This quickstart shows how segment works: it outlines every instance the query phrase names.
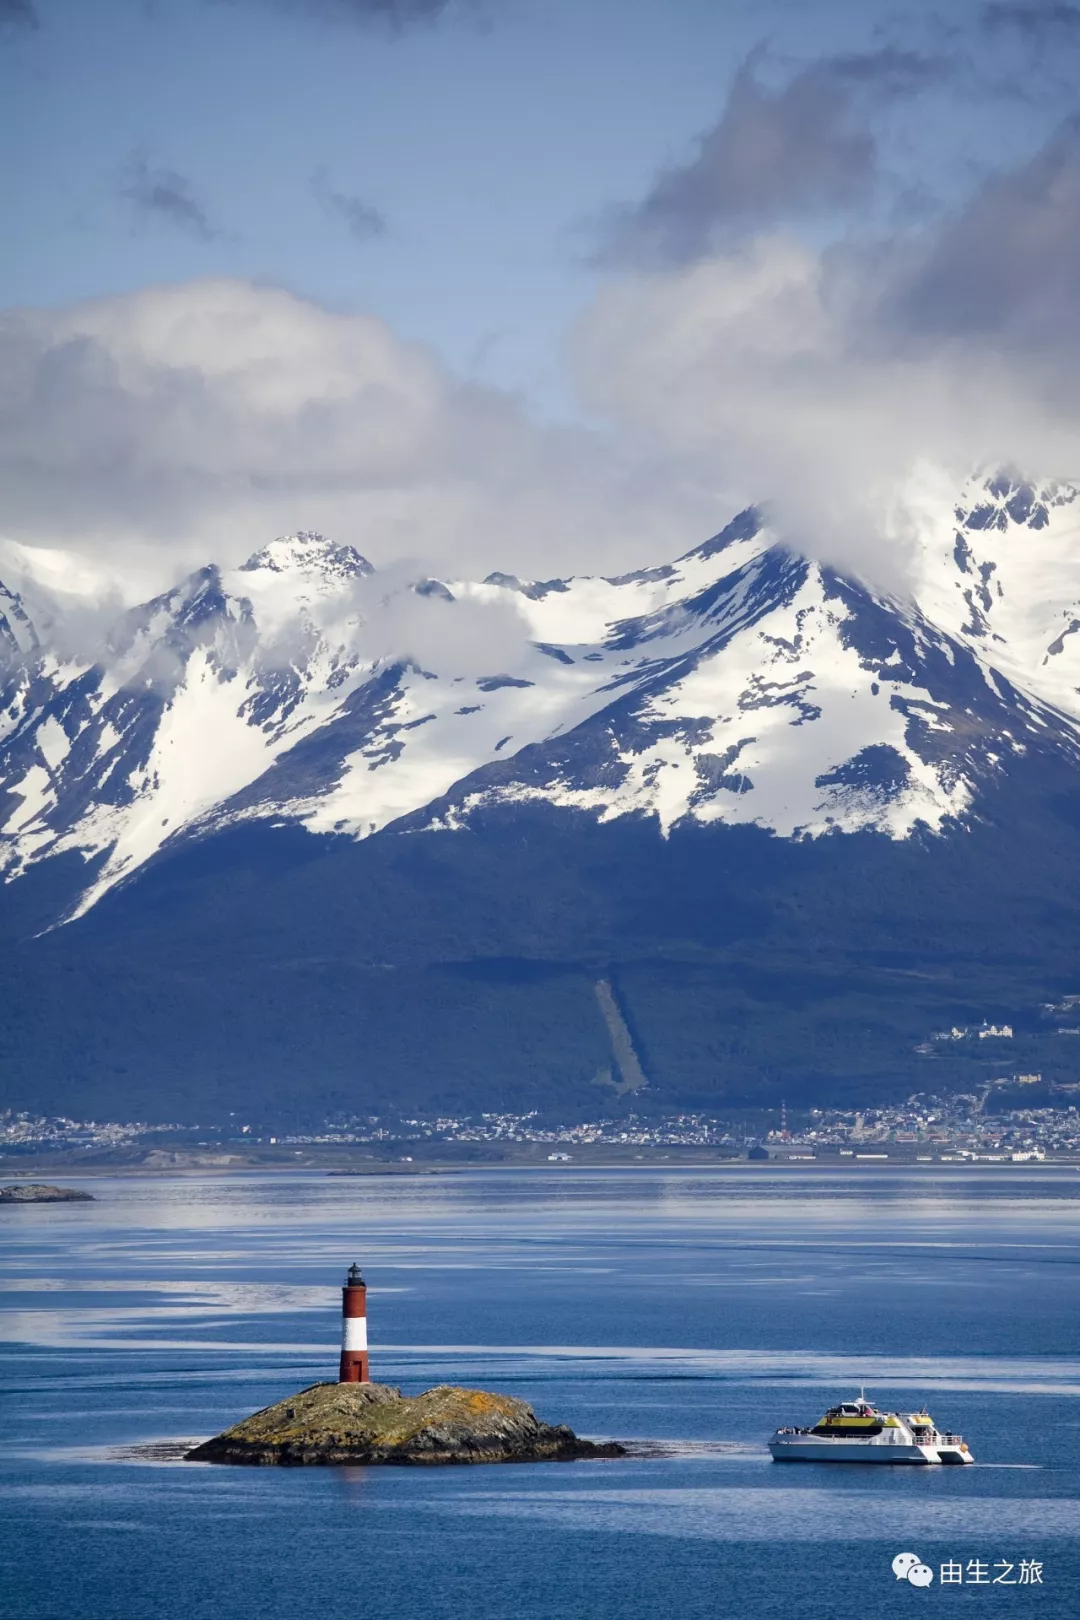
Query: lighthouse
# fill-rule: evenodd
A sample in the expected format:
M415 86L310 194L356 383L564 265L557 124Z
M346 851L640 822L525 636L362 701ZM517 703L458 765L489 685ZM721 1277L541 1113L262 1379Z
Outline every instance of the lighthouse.
M342 1344L339 1372L339 1383L369 1383L368 1350L366 1316L366 1286L356 1263L350 1267L342 1292Z

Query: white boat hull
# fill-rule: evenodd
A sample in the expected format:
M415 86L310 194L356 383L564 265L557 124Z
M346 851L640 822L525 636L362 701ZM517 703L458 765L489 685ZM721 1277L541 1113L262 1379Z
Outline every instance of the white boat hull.
M891 1443L877 1437L863 1439L826 1436L801 1435L797 1436L778 1436L769 1443L769 1449L775 1461L844 1462L920 1465L951 1465L972 1463L974 1459L966 1446L943 1443Z

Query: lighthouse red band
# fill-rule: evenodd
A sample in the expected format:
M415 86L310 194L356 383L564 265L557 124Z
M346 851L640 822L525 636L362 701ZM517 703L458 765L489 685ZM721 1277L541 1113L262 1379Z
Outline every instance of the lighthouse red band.
M339 1372L339 1383L369 1383L369 1375L366 1308L366 1286L355 1262L350 1268L343 1290L342 1314L343 1318L342 1345Z

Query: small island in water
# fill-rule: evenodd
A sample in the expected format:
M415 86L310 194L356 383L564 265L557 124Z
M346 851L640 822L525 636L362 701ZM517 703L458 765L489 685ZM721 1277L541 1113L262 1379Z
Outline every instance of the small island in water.
M355 1263L350 1269L342 1289L342 1342L337 1383L319 1382L251 1416L183 1454L186 1461L263 1465L475 1464L624 1456L627 1449L615 1443L597 1444L579 1438L569 1427L544 1424L526 1402L511 1397L444 1384L411 1398L395 1387L370 1381L367 1327L367 1287Z
M625 1448L615 1442L596 1444L579 1438L568 1427L543 1424L528 1404L513 1397L443 1385L411 1398L392 1386L367 1382L318 1383L255 1414L184 1454L187 1461L258 1465L383 1464L421 1465L526 1462L624 1456Z
M0 1187L0 1203L42 1203L84 1201L93 1201L93 1195L84 1191L44 1184L22 1183Z

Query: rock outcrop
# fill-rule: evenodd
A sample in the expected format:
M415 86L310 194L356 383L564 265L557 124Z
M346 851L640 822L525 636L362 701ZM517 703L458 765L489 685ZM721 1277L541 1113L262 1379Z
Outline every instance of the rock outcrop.
M24 1183L11 1185L0 1188L0 1203L27 1203L92 1201L93 1195L83 1191L43 1184Z
M597 1444L578 1438L568 1427L543 1424L528 1404L516 1398L443 1385L415 1397L404 1397L397 1388L380 1384L320 1383L262 1410L188 1452L185 1460L260 1465L379 1464L466 1464L624 1456L624 1448L615 1443Z

